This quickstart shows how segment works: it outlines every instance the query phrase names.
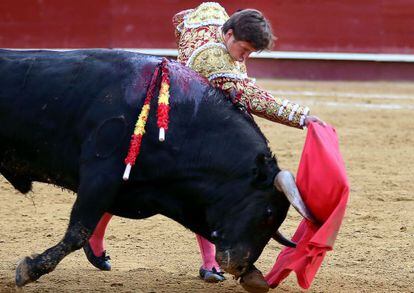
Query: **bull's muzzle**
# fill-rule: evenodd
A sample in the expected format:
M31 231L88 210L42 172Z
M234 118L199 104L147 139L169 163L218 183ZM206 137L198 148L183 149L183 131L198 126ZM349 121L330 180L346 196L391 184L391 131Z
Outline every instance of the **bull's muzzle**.
M244 274L252 264L251 255L249 251L245 251L234 249L223 250L216 250L216 259L220 266L224 271L233 275L237 278Z
M218 250L216 253L216 258L221 268L226 272L234 275L236 279L240 279L240 283L245 290L252 293L264 293L269 291L269 287L263 275L253 264L255 258L250 255L252 254L248 251L245 251L243 257L242 250L226 250L222 251Z

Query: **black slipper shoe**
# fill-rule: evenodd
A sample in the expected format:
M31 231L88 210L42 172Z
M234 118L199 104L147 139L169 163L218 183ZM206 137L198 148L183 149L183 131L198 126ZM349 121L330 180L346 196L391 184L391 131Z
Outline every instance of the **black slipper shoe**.
M88 240L87 242L83 247L83 249L89 262L94 266L99 269L105 271L109 271L111 270L110 257L106 255L106 251L103 252L101 256L97 257L93 252L89 242Z

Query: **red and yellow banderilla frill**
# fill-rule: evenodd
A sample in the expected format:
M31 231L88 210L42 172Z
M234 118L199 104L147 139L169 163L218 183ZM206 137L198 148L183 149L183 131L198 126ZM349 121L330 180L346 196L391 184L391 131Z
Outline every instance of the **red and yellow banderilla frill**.
M135 127L130 143L128 154L125 160L126 167L123 176L123 180L128 180L132 166L134 165L139 154L143 137L145 133L145 129L151 106L150 104L154 94L156 84L160 69L162 77L158 100L157 123L160 130L159 137L160 142L165 140L165 131L168 130L169 118L169 90L170 86L169 73L167 66L168 60L164 58L161 64L156 67L149 86L145 100L137 121Z
M165 131L168 130L169 118L169 109L170 111L169 102L169 90L170 86L169 73L168 67L166 65L167 59L164 58L163 62L161 66L162 74L162 78L160 90L158 99L158 103L157 118L158 116L157 124L160 130L159 135L159 140L164 142L165 138Z

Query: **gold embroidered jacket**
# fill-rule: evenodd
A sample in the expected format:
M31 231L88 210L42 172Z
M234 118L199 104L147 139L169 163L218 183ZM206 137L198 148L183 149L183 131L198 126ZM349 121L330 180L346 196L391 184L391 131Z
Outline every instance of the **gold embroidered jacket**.
M225 46L221 27L229 17L225 10L218 3L210 2L205 2L196 8L183 11L177 14L173 18L173 24L175 28L176 39L178 48L178 61L188 66L208 79L211 84L226 91L236 90L239 94L239 102L245 106L252 114L280 123L299 128L303 127L305 118L309 112L309 108L291 102L286 99L280 98L276 98L267 92L259 88L254 81L248 78L245 64L232 59Z

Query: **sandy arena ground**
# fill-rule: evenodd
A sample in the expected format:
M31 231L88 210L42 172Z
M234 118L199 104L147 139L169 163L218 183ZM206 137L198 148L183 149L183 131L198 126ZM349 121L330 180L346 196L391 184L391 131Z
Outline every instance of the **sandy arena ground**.
M268 81L261 80L260 84L278 95L285 96L310 106L313 112L336 127L351 186L350 199L345 219L333 252L328 254L309 292L414 292L414 85L407 83L371 83ZM35 184L33 192L24 196L15 191L12 186L1 177L0 182L0 292L219 292L243 292L242 288L227 274L228 280L220 284L207 284L197 278L200 259L194 234L172 221L161 216L139 221L118 218L114 218L107 233L107 247L112 259L113 271L101 272L90 266L81 250L65 258L55 271L18 291L14 285L14 271L18 259L35 252L41 252L59 241L66 227L71 206L75 197L72 193L44 184ZM296 171L306 132L265 121L259 119L259 124L269 140L272 149L278 158L281 166ZM256 265L265 273L271 268L280 249L280 245L270 242ZM300 292L294 274L271 292ZM296 212L291 210L282 230L288 235L292 235L300 220Z

